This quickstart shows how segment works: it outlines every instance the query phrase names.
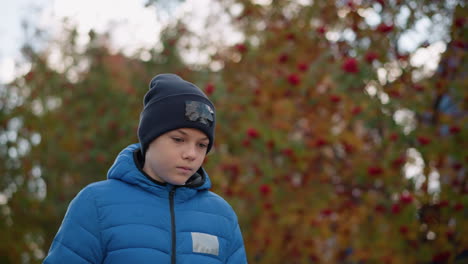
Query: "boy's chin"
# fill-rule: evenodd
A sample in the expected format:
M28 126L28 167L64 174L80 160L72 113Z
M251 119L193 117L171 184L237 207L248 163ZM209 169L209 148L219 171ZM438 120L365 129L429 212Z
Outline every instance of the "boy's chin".
M172 179L167 181L169 184L174 185L185 185L185 184L188 179L188 177L179 177L176 179Z

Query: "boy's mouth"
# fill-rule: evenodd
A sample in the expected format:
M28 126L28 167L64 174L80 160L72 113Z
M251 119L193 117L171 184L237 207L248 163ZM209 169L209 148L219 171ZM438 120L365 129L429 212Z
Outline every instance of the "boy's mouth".
M177 168L188 172L191 171L192 171L192 169L188 167L178 166Z

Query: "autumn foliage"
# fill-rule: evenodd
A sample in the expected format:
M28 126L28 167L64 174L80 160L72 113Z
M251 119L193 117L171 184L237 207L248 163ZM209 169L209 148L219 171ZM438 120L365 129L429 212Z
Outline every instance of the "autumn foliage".
M147 82L157 73L174 72L195 83L209 94L216 106L218 122L215 146L204 165L213 182L213 190L228 200L238 214L250 263L451 263L468 248L467 124L467 88L468 11L462 3L451 7L444 1L314 1L310 4L302 4L298 1L274 1L269 5L254 4L250 1L220 1L235 28L244 34L244 40L231 46L219 46L207 65L187 65L181 58L183 46L178 44L192 33L181 22L170 25L161 37L162 49L152 49L148 60L110 52L103 36L90 33L90 42L84 51L78 52L73 45L76 35L71 31L67 43L62 45L64 61L74 61L59 71L46 60L50 50L37 52L26 47L24 53L31 65L31 70L8 85L0 95L0 169L2 173L0 186L8 198L6 204L0 204L0 263L38 263L48 249L70 200L88 183L105 179L106 172L121 149L130 143L137 142L136 131ZM404 52L397 40L423 17L437 21L438 15L448 18L446 47L435 72L429 72L411 62L416 51ZM372 10L380 16L381 23L369 24L364 14ZM396 18L402 9L409 9L409 15L404 24ZM422 43L416 50L428 49L432 44ZM210 67L213 62L223 66L219 71ZM232 6L240 7L241 12L232 12Z

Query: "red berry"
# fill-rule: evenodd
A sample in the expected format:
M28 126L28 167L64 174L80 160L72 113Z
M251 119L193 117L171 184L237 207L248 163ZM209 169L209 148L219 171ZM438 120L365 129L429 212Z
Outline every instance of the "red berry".
M382 33L388 33L392 31L394 27L392 24L386 25L388 24L382 23L377 27L377 30Z
M294 33L290 33L288 34L287 34L286 38L288 39L286 40L291 40L292 41L296 39L294 38L296 38Z
M394 214L396 214L400 213L401 209L401 208L399 204L393 204L391 208L391 212Z
M358 63L356 59L354 58L348 58L343 62L342 66L342 70L346 71L344 72L355 74L353 73L358 73L359 71Z
M304 63L299 63L297 66L298 70L302 72L304 72L308 70L309 66L308 64Z
M329 143L325 140L326 139L320 138L316 140L315 145L315 146L320 147L324 146L325 145Z
M398 168L405 164L406 160L405 156L401 156L396 159L392 161L392 165L394 168Z
M205 91L208 96L212 95L212 92L213 94L215 88L213 84L212 83L208 83L205 87Z
M399 230L401 234L405 235L406 234L408 233L409 229L407 226L403 225L404 226L400 226Z
M293 156L294 152L291 148L286 148L282 150L282 153L286 156L290 157Z
M372 175L370 176L375 176L379 175L383 173L383 169L380 167L376 166L372 166L368 168L368 174Z
M323 35L323 33L324 35L326 31L326 27L325 26L321 26L317 28L317 31L318 33Z
M456 27L460 28L464 26L465 22L466 19L462 17L458 18L456 18L454 23Z
M247 133L248 137L253 138L254 138L254 139L259 137L260 135L258 131L259 130L257 130L254 128L249 128L247 131Z
M424 91L424 86L418 84L414 84L413 87L416 91L420 92Z
M431 139L425 136L419 136L417 139L420 144L424 146L425 145L429 145L427 144L431 143Z
M331 209L327 208L328 209L323 209L321 212L322 215L326 216L330 216L333 212Z
M338 95L331 95L330 97L330 101L334 103L339 103L341 101L341 97Z
M370 51L365 54L365 59L367 63L371 63L378 58L378 54L372 51Z
M287 54L281 54L278 59L278 62L284 64L282 63L286 63L288 61L289 57Z
M463 210L464 206L462 203L458 203L454 205L454 210L458 212Z
M450 127L449 130L451 134L458 134L461 130L459 126L454 125Z
M441 208L448 206L449 204L448 200L443 200L438 203L438 207Z
M264 196L266 196L270 194L271 192L271 187L267 184L262 184L259 188L260 193Z
M384 213L386 210L386 209L383 205L379 204L375 207L375 211L380 213Z
M288 77L288 82L293 85L297 85L300 84L300 80L301 81L299 76L296 74L290 74Z
M354 107L351 111L353 115L357 115L361 113L362 111L362 107L358 106L357 106L355 107Z
M412 203L413 199L413 196L410 194L405 194L401 195L400 199L401 203L405 204L409 204Z
M392 133L391 135L390 133L389 139L392 141L396 141L398 138L398 134L396 133Z
M244 53L247 49L245 45L246 44L236 44L235 47L239 52Z

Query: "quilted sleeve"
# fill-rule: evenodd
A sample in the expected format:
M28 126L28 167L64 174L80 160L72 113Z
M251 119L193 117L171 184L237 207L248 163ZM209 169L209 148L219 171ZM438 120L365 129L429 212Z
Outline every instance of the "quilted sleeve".
M44 264L66 263L69 264L95 264L102 263L104 255L101 242L97 208L93 196L93 192L92 188L86 187L74 198L70 204L60 227L55 237L47 256L44 260Z
M235 227L232 233L231 248L230 253L227 259L227 264L242 264L247 263L246 254L244 246L243 239L240 228L238 224L236 218L236 222Z

